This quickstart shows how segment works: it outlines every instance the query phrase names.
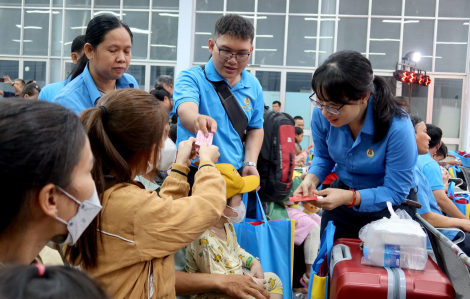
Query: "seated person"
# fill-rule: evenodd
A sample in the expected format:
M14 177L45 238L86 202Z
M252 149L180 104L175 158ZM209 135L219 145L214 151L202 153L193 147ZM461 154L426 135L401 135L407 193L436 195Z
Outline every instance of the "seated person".
M231 274L240 275L244 274L244 269L248 270L250 275L259 285L263 285L270 295L270 299L281 299L283 295L283 291L282 282L276 274L272 273L264 273L260 262L250 254L241 248L237 241L237 237L232 223L237 223L243 220L245 216L245 206L242 200L242 193L253 191L259 186L259 178L253 175L241 177L232 164L217 164L216 166L225 180L227 189L226 193L227 201L227 205L219 221L207 230L198 238L191 243L187 248L186 259L187 257L186 271L192 273L200 272L205 273ZM221 298L220 294L208 293L191 296L194 298Z
M295 155L296 153L295 160L295 166L298 167L305 167L307 153L303 152L302 149L301 145L299 143L295 143Z
M417 210L417 213L433 226L437 228L457 228L461 229L465 232L465 240L457 245L467 254L470 254L470 219L461 219L444 216L438 207L429 183L425 176L418 166L415 166L415 179L417 180L418 192L418 200L422 207L423 208ZM416 137L416 142L418 149L418 154L423 155L428 153L429 149L428 143L430 139L426 132L426 126L422 120L415 116L412 116L411 119L415 129ZM451 240L456 239L457 231L443 230L442 233Z

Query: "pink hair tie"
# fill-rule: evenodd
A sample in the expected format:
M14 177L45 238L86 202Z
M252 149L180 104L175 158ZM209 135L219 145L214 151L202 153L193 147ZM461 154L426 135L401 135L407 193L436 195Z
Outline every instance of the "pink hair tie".
M39 275L38 273L38 277L42 277L44 275L45 271L45 266L41 264L35 264L38 269Z

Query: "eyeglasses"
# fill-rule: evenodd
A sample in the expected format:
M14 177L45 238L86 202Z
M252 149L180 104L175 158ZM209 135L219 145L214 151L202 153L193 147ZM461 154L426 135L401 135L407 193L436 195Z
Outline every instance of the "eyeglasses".
M219 56L220 58L228 61L234 56L235 56L235 59L239 62L243 62L247 61L251 53L243 53L239 54L231 53L230 51L224 50L219 48L215 41L214 42L217 47L219 51Z
M338 108L335 108L330 106L324 105L317 101L313 98L315 94L314 92L310 97L309 97L311 101L314 105L320 109L321 109L325 108L329 113L337 115L339 114L339 110L345 106L346 104L346 103L342 105ZM349 100L348 101L349 103Z

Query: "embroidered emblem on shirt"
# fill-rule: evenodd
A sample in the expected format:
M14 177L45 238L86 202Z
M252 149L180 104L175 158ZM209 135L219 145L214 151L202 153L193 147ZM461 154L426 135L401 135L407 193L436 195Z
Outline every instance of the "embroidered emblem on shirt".
M250 99L247 97L245 97L244 101L245 105L249 105L250 103Z
M244 111L249 112L251 109L250 103L250 99L247 97L245 97L244 101L244 105L241 105Z
M367 155L370 159L371 158L374 156L374 151L372 149L368 149L367 151Z

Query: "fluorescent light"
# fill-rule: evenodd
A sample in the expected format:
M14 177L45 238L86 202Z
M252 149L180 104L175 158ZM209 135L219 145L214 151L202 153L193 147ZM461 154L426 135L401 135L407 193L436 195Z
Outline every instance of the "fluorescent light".
M256 37L267 38L273 38L273 35L256 35Z
M67 42L63 45L65 46L66 45L69 45L73 43L71 42Z
M95 12L94 15L95 16L103 14L109 14L113 15L117 17L120 17L120 14L112 11L97 11L99 12ZM123 15L126 15L124 12Z
M201 48L205 49L209 49L209 47L207 46L201 46Z
M35 26L25 26L24 29L43 29L43 27ZM21 25L18 25L17 23L16 27L21 28Z
M388 23L405 23L403 24L410 23L419 23L419 20L411 20L403 21L399 19L395 20L384 20L381 22Z
M422 55L421 58L433 58L433 56L432 55L428 56ZM440 59L443 57L437 56L435 56L436 59Z
M320 21L334 21L337 19L333 18L323 18L325 19L320 19ZM338 20L340 20L339 17Z
M196 35L212 35L212 33L210 32L195 32Z
M171 45L155 44L151 44L151 47L157 47L172 48L176 48L176 47L175 45Z
M465 45L468 43L466 42L436 42L436 44L446 44L461 45Z
M71 27L69 28L75 30L78 29L87 29L87 26L77 26L75 27Z
M176 17L179 17L179 14L164 13L159 13L160 16Z
M276 49L256 49L256 48L253 50L258 51L264 51L271 52L275 52L278 50Z
M305 53L317 53L315 52L322 53L326 53L326 51L322 51L310 50L304 50Z
M149 34L149 30L147 30L136 28L130 27L131 32L134 33L145 34Z
M378 38L370 38L370 41L398 41L399 43L400 39L394 39L382 38L384 39Z
M463 25L469 25L469 22L464 22Z
M39 13L46 14L50 13L50 10L27 10L26 13Z
M34 42L31 40L23 40L23 42ZM13 40L11 41L17 42L21 42L21 40Z
M382 56L386 55L386 53L371 53L370 51L369 55L373 55ZM366 55L366 53L361 53L362 55Z
M322 36L318 37L314 36L304 36L305 39L318 39L316 38L323 39L331 39L334 37L332 36Z
M313 18L305 17L304 20L307 21L317 21L318 19L317 18Z
M242 17L250 19L255 19L255 18L254 16L248 16L242 15ZM257 17L256 18L256 19L267 19L267 16L259 16Z

